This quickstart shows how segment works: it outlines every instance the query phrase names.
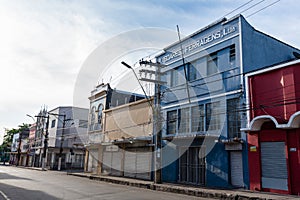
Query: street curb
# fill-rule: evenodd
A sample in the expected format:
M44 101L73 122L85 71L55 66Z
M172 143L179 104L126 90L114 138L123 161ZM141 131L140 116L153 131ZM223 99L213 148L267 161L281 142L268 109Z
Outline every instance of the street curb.
M246 194L240 194L244 192L234 191L229 192L223 191L214 191L213 189L191 188L186 187L182 186L162 184L148 183L146 181L138 180L132 179L134 180L121 180L117 178L113 177L98 176L96 175L76 173L70 173L69 175L81 177L88 178L92 180L100 181L129 186L147 189L166 192L181 194L198 197L207 198L221 199L226 200L267 200L282 199L280 195L276 198L272 197L268 198L260 197L254 193L250 192L251 196L247 196ZM284 199L288 199L288 197ZM269 195L272 196L272 194ZM293 199L293 197L290 198Z
M17 168L21 168L33 170L40 171L48 171L48 169L44 169L35 167L28 167L20 166L16 166Z

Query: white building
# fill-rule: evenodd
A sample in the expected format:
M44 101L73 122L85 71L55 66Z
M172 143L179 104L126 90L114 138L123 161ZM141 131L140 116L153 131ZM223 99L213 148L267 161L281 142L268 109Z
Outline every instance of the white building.
M69 106L62 106L48 111L49 118L48 133L49 133L48 148L46 166L51 169L65 169L72 168L83 169L84 165L84 160L85 150L84 145L87 137L88 109L81 108ZM61 160L61 165L59 161L59 160ZM39 155L42 156L42 154Z

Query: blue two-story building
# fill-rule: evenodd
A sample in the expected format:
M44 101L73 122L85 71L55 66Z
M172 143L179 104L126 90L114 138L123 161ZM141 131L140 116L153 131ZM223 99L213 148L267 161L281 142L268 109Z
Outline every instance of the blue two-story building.
M162 160L163 169L162 176L164 182L168 182L201 185L211 187L240 187L249 188L249 183L246 134L240 131L240 127L245 127L247 111L244 77L245 73L293 59L293 52L299 50L253 28L242 16L238 15L230 19L223 18L165 48L163 53L157 56L157 61L166 66L161 69L163 75L162 79L167 83L161 87L161 103L163 118L162 135L163 139Z

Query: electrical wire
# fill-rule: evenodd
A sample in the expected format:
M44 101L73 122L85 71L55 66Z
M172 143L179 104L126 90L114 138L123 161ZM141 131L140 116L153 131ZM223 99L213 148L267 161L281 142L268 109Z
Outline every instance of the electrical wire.
M245 17L248 18L256 14L269 7L279 2L281 0L278 0L266 6L251 14Z
M243 7L247 5L253 1L254 0L251 0L245 3L233 10L223 16L223 18L229 15Z
M239 13L242 13L248 11L250 9L251 9L256 6L260 4L266 0L262 0L256 3L244 10Z

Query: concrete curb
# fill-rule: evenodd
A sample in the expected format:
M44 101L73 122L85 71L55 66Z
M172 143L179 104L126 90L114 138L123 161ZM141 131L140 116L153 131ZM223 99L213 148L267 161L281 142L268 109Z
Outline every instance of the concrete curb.
M226 200L299 200L299 197L290 195L284 195L269 193L260 192L245 190L228 190L193 187L186 185L162 184L156 184L150 181L146 181L142 180L126 178L122 177L106 176L102 176L85 173L67 173L67 175L70 175L84 178L88 178L92 180L105 182L135 187L153 190L181 194L205 198L210 198ZM47 171L47 169L43 170L41 168L31 167L17 166L20 168L42 171Z
M48 169L44 169L35 167L29 167L21 166L17 166L15 167L21 168L33 170L42 171L48 171Z
M196 188L187 186L180 186L168 184L155 184L148 181L139 180L133 179L124 179L116 177L104 176L100 176L88 174L76 173L72 173L68 175L71 175L81 177L88 178L92 180L107 182L117 184L130 186L159 191L175 193L193 196L205 198L210 198L228 200L265 200L286 199L295 200L299 198L290 195L286 195L286 196L274 194L258 193L250 191L225 190L200 188Z

